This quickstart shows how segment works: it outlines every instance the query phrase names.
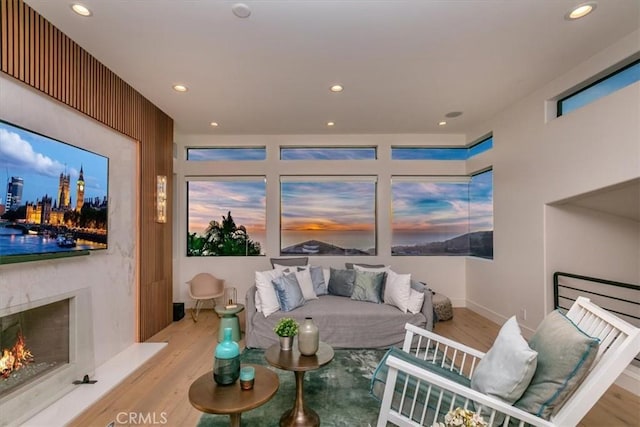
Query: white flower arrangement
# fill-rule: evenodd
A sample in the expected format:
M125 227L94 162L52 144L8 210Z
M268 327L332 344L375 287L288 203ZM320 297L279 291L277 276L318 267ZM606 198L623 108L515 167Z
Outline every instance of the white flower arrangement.
M434 423L432 427L487 427L488 425L481 416L472 411L459 407L445 414L444 423L438 422Z

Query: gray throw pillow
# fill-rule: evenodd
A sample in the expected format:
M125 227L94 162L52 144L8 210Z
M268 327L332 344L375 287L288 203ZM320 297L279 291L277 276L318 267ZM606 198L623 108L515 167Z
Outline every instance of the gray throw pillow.
M330 268L330 277L328 287L328 293L332 295L351 297L355 279L355 270L342 270Z
M277 277L271 281L275 289L278 299L281 311L287 312L304 305L305 301L300 286L294 272Z
M493 345L478 364L471 379L471 388L482 393L496 397L511 405L521 397L530 383L537 367L537 352L531 349L526 341L522 336L520 328L514 315L502 327Z
M538 328L529 343L530 347L538 352L537 369L529 386L521 398L515 402L514 406L548 420L572 394L589 371L597 354L599 346L599 340L584 333L568 318L556 310L547 315Z
M317 296L325 295L328 294L328 289L324 279L324 275L322 267L313 267L313 265L310 269L311 278L313 285L314 290Z
M276 268L275 265L286 266L304 266L308 264L308 257L297 257L295 258L270 258L270 263L271 261L272 268Z
M382 303L382 286L386 278L386 272L369 272L356 270L353 290L351 295L351 299L354 300L376 303Z

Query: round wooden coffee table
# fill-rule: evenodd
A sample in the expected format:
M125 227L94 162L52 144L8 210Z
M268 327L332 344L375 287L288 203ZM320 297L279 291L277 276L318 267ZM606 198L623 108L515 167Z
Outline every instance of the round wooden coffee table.
M315 370L329 363L334 357L334 351L332 347L326 343L320 342L318 352L312 356L305 356L301 354L295 345L293 349L288 351L282 351L279 344L273 345L266 350L265 357L269 364L278 368L294 372L296 381L296 397L294 405L292 409L285 412L280 419L280 426L319 426L320 420L317 413L305 405L304 398L304 375L306 371Z
M240 427L241 413L255 408L269 401L275 394L280 386L277 374L264 366L254 365L241 365L245 366L253 366L255 370L255 378L253 390L242 390L238 381L232 385L222 386L214 382L212 370L203 375L193 382L189 390L189 402L197 409L203 412L213 414L229 414L232 427Z

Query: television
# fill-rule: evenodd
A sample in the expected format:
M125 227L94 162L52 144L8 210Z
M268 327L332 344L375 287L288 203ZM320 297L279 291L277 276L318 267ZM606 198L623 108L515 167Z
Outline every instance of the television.
M0 119L0 176L6 179L4 185L0 185L0 263L6 263L86 254L90 251L107 249L108 243L108 180L109 158L4 121Z

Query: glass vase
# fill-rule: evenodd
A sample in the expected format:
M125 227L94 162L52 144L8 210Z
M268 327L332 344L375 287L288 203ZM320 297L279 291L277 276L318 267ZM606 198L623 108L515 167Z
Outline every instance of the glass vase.
M224 328L224 338L216 347L215 351L213 375L216 383L220 385L230 385L234 383L238 380L240 373L240 353L239 346L232 338L232 328Z
M318 328L314 323L311 317L306 317L304 322L301 325L298 332L298 348L301 354L305 356L311 356L316 354L319 346L319 332Z

